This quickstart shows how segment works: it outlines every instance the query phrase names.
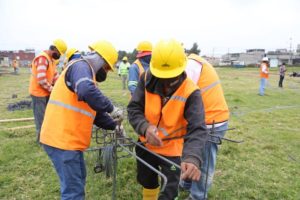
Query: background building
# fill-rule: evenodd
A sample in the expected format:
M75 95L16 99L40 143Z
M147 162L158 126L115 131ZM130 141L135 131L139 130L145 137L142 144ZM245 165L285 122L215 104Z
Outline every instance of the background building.
M33 49L25 49L27 50L9 51L0 51L0 65L3 66L7 66L7 67L12 65L12 61L15 59L17 59L20 67L30 66L33 59L34 59L35 55L35 50Z

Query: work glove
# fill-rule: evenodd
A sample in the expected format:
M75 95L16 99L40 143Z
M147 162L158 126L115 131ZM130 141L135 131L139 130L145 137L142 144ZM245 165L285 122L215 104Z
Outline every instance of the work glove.
M117 138L122 138L126 137L126 133L124 128L122 124L121 125L117 125L115 130L116 132Z
M110 114L111 117L116 121L120 122L122 121L124 117L123 110L115 106L114 106L113 110Z

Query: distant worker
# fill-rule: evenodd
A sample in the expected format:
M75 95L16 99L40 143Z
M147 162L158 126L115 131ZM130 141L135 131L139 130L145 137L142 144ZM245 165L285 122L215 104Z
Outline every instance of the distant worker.
M67 67L60 76L53 90L46 110L45 117L41 132L41 142L45 150L52 162L55 168L60 180L61 199L85 199L86 170L83 152L89 147L92 134L92 130L93 124L105 129L114 130L116 126L114 119L122 116L121 110L114 107L110 100L98 89L96 82L102 82L106 80L108 71L112 71L117 60L118 56L116 49L108 41L99 41L91 45L94 51L85 56L80 59L75 59L70 62Z
M212 126L214 126L214 135L218 136L222 138L225 134L228 128L229 110L226 102L221 84L218 76L216 71L213 66L201 57L195 54L190 54L188 58L187 66L185 70L188 76L200 89L205 112L205 121L207 129L211 132ZM207 193L212 184L217 159L218 145L214 143L208 142L205 144L205 148L201 154L203 159L203 163L201 167L201 177L199 181L182 181L181 185L184 189L188 189L190 193L189 199L201 200L207 199ZM209 166L208 173L207 186L206 181L207 168ZM209 137L209 141L216 141L216 139Z
M282 63L282 65L280 65L279 70L279 75L280 75L279 79L280 77L279 82L279 87L281 87L282 89L283 85L283 81L285 76L285 72L287 71L285 64L286 63Z
M50 45L49 49L42 52L37 56L36 56L32 62L31 70L31 74L29 88L29 92L32 98L33 112L35 121L37 138L37 142L39 143L40 131L42 124L47 103L49 99L50 94L56 81L59 76L57 69L56 63L62 55L66 53L67 47L66 43L62 39L57 39Z
M81 53L75 48L69 48L66 52L66 56L64 61L63 70L65 69L68 63L69 62L74 59L82 58L81 57Z
M17 59L14 59L12 63L13 68L14 70L14 74L18 74L19 67L19 63Z
M141 74L149 68L149 64L151 59L152 45L150 42L146 41L143 41L139 43L136 49L138 53L137 54L137 58L132 64L129 69L128 88L132 96L136 88L141 75Z
M121 76L122 80L122 87L123 85L122 89L124 90L126 89L128 74L129 69L130 65L129 61L128 63L128 58L125 56L124 56L121 63L120 64L118 70L118 75Z
M267 82L267 80L269 76L269 59L266 57L265 56L262 60L262 61L260 65L260 83L259 94L260 96L264 96L265 89Z
M141 162L137 161L137 180L143 187L143 200L167 200L176 199L178 195L178 187L180 176L184 180L199 180L200 176L201 159L202 155L200 153L204 147L207 137L207 133L204 118L204 110L199 89L186 75L184 71L187 61L182 44L174 40L165 40L158 43L154 48L150 65L150 69L143 73L137 87L127 108L129 121L133 128L139 135L139 141L144 143L146 148L168 159L181 166L181 171L174 166L169 164L138 146L136 148L136 154L155 168L158 169L167 177L168 181L165 189L158 197L159 189L158 177L156 173L151 170Z

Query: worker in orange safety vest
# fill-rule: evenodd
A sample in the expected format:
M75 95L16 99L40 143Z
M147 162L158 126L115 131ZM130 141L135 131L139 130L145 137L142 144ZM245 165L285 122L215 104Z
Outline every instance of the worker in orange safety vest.
M185 180L199 180L200 176L201 156L198 152L202 150L207 139L207 135L204 118L204 109L202 103L193 103L202 101L199 88L186 76L184 71L187 59L181 44L175 40L163 40L157 43L153 49L150 69L143 73L130 102L127 108L129 121L133 128L139 135L139 142L142 142L146 148L168 159L181 166L181 171L174 166L169 164L140 147L136 146L136 154L155 168L160 170L167 178L167 184L165 190L159 194L159 186L157 174L137 160L137 180L143 187L143 200L166 199L176 199L178 195L178 186L181 172L181 178ZM164 140L169 138L171 140Z
M113 71L115 63L118 57L117 51L112 44L106 41L98 41L89 46L93 51L79 59L75 59L68 63L67 68L63 71L54 87L50 97L41 131L41 142L45 150L52 162L60 179L61 199L85 199L86 168L83 153L90 145L93 124L104 129L113 130L117 127L114 119L122 116L121 110L114 107L110 100L98 89L96 82L102 82L106 80L108 71Z
M141 41L137 46L136 51L137 49L137 58L132 64L129 68L128 87L129 90L132 96L136 88L140 78L141 74L143 74L147 69L148 71L150 61L151 59L152 47L152 43L148 41Z
M267 80L269 76L269 59L266 57L265 56L262 60L262 61L260 65L260 83L259 94L260 96L264 96L264 93L267 82Z
M67 45L64 41L60 39L56 39L50 46L48 50L43 51L37 56L33 60L31 66L31 72L29 88L29 92L31 96L32 100L34 118L36 127L37 142L39 143L41 124L42 126L45 111L48 100L51 92L55 83L59 76L59 74L57 71L56 63L60 57L64 55L67 49Z
M224 95L220 80L216 71L212 65L208 61L201 57L195 54L192 54L188 56L187 66L185 70L188 77L192 79L195 84L197 84L200 89L205 112L205 121L207 129L211 132L212 126L214 126L214 135L223 138L228 128L229 111ZM189 199L207 199L207 192L211 186L215 169L217 156L218 146L216 143L209 142L205 144L204 152L199 152L202 154L203 162L201 169L201 177L199 181L181 181L180 186L190 191ZM209 140L212 141L217 141L214 137L210 137ZM208 171L208 175L207 184L206 183L206 175Z

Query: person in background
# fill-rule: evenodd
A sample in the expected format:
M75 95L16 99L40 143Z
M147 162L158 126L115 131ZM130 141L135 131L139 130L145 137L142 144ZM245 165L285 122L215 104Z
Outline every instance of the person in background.
M282 65L280 65L279 70L279 75L280 75L279 79L280 77L279 82L279 87L281 87L282 89L283 85L283 81L285 76L285 72L287 71L285 64L286 63L282 63Z
M66 58L65 56L64 64L62 69L63 71L66 67L68 63L69 62L74 59L78 59L81 58L81 53L75 48L69 48L66 53Z
M35 140L39 143L40 134L40 130L42 125L45 111L47 103L49 99L50 94L52 91L54 85L59 76L57 69L56 63L60 57L64 55L67 49L67 45L64 41L60 39L56 39L50 46L48 50L43 51L33 59L31 67L31 72L29 88L29 92L31 96L32 100L34 118L35 122L37 139Z
M137 160L137 180L143 187L143 200L169 200L176 199L178 194L178 187L180 176L184 180L192 180L197 181L200 177L200 169L202 161L200 153L204 147L207 137L207 133L204 118L204 109L199 88L187 77L184 71L187 59L181 44L175 40L163 40L156 44L154 48L150 65L150 69L143 73L130 102L127 108L129 122L139 136L139 142L142 142L146 148L168 159L181 166L181 171L174 166L169 164L140 147L136 147L136 155L144 160L155 168L160 170L167 178L168 180L165 190L159 194L159 186L157 174Z
M195 54L192 54L188 56L187 66L185 70L187 75L200 89L204 107L205 113L205 119L206 127L211 133L212 129L212 126L214 126L213 133L216 136L223 138L228 128L229 111L224 95L220 80L216 71L212 65L207 61L203 58ZM188 199L193 200L202 200L207 199L207 194L212 184L214 175L217 158L218 147L217 143L207 142L203 152L198 152L202 154L203 162L201 169L201 177L199 181L181 181L180 184L181 187L190 191ZM216 141L215 137L209 137L209 141Z
M265 56L262 60L261 64L260 65L260 83L259 94L260 96L264 96L265 92L265 88L267 83L267 80L269 76L269 59L266 57Z
M125 55L122 59L122 61L119 66L118 71L118 75L121 76L122 80L122 89L125 90L126 88L128 75L128 71L130 66L130 62L129 64L128 59Z
M41 142L45 150L52 162L59 177L60 182L61 200L74 199L85 199L86 169L83 153L89 146L91 138L93 123L102 129L114 130L117 126L115 119L121 118L122 114L121 110L113 106L111 102L97 87L96 82L102 82L106 80L108 71L113 71L114 65L117 60L118 56L116 49L108 41L99 41L90 45L94 51L85 56L80 59L75 59L70 62L67 67L62 73L52 91L46 111L44 120L41 131Z
M149 68L149 64L151 59L152 45L149 41L143 41L138 44L136 49L138 53L137 54L137 58L132 64L129 69L128 88L132 96L136 88L140 78L141 74Z
M18 74L19 67L19 63L17 59L14 59L12 63L12 66L14 70L14 74Z

